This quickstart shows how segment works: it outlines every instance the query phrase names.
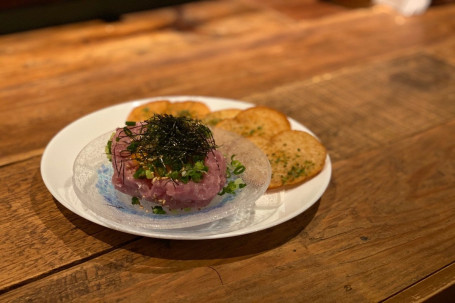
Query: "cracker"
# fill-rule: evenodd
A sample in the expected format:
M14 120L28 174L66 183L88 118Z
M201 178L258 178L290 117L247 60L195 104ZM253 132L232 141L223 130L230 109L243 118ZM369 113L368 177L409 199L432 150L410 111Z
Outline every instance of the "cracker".
M208 125L213 126L217 125L219 123L224 120L234 118L237 114L241 112L243 110L237 109L225 109L221 110L215 111L209 113L201 120Z
M195 101L184 101L182 102L175 102L170 104L166 112L168 114L176 116L184 116L197 119L201 119L211 111L208 106L201 102Z
M257 106L244 110L236 115L234 118L224 120L217 124L217 127L234 132L248 138L249 137L257 137L270 138L274 135L284 130L291 130L290 124L286 116L282 113L271 108L261 106Z
M171 103L167 100L157 100L159 101L155 101L144 104L134 108L133 109L128 116L126 120L127 121L142 121L148 119L154 115L155 114L164 114Z
M265 144L263 141L259 146L266 154L270 162L272 169L272 178L268 189L282 188L280 187L295 185L303 182L318 174L322 170L324 166L327 153L326 148L314 137L310 134L306 132L294 130L286 130L275 135Z
M200 119L209 113L210 109L204 103L195 101L171 102L167 100L157 100L159 101L154 101L144 104L133 109L127 117L127 121L142 121L147 119L151 117L155 114L168 114L176 116L187 116L193 118Z

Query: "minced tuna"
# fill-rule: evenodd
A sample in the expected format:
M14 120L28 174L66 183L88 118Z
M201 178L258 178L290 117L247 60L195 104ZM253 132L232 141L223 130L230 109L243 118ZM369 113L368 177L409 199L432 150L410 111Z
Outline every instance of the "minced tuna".
M164 115L156 115L149 120L137 123L130 123L122 128L118 128L109 143L111 158L114 169L112 180L114 187L118 190L133 197L158 203L170 209L195 208L201 208L208 205L213 198L222 190L226 182L226 161L222 154L217 150L210 130L199 122L187 118Z

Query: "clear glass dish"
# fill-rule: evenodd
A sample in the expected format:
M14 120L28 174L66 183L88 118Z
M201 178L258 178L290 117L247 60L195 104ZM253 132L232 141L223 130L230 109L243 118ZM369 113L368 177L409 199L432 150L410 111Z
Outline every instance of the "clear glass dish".
M248 224L256 201L265 193L270 182L271 170L269 162L265 154L251 142L233 133L218 129L214 129L213 134L220 151L229 159L231 155L235 154L235 158L243 163L247 169L241 176L247 186L240 190L235 195L229 194L215 197L208 206L198 210L181 210L169 212L165 214L154 214L151 208L157 204L146 201L141 201L141 205L134 205L130 202L132 197L115 190L111 182L113 171L112 165L108 160L104 152L104 148L112 133L112 131L98 137L84 147L76 158L73 167L73 184L76 195L80 200L85 211L91 212L105 225L119 230L127 226L131 229L143 230L156 229L173 229L190 227L214 222L222 219L230 221L228 225L240 228Z

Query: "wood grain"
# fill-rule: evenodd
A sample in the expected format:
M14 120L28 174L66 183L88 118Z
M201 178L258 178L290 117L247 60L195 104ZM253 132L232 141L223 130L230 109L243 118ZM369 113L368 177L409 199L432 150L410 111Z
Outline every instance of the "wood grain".
M152 51L140 52L151 49L137 40L149 41L146 34L134 36L134 41L118 40L110 42L122 46L101 50L100 56L78 57L81 52L70 48L71 52L59 51L52 53L54 57L44 59L51 62L67 54L67 58L80 58L73 64L82 63L82 69L73 72L67 71L62 75L52 76L53 67L44 65L41 69L39 64L31 70L14 64L10 68L17 72L25 68L24 74L38 75L42 73L51 75L41 80L12 84L0 90L0 128L10 130L7 137L1 133L0 148L4 157L14 152L6 146L17 146L19 150L36 149L45 145L57 131L78 117L105 106L133 99L151 96L173 94L217 95L236 98L259 91L264 87L273 87L283 83L307 77L386 54L396 50L433 42L449 35L454 26L454 19L450 17L450 11L437 10L425 16L428 22L445 22L447 26L433 31L423 38L419 28L417 32L411 21L397 28L393 16L381 12L349 20L342 19L334 23L324 23L319 27L295 26L289 29L267 35L254 32L243 37L222 39L205 44L200 40L192 40L198 45L185 52L162 54ZM89 44L81 47L89 54L95 54L97 47ZM21 139L32 131L40 135L30 136L26 144ZM125 61L122 52L128 48L127 54L135 53ZM71 63L71 61L56 63L57 68ZM16 62L9 55L5 60ZM23 79L11 75L8 79ZM25 121L20 118L25 116L30 117ZM312 57L312 53L317 53L318 57ZM90 62L92 68L85 67ZM187 82L190 74L192 81ZM44 121L53 121L49 125ZM357 39L350 39L354 34Z
M453 266L455 251L455 144L452 139L455 132L455 76L454 53L455 5L435 6L423 15L405 18L383 7L353 10L311 0L282 2L277 1L236 0L232 1L202 1L181 6L128 15L118 22L106 24L96 21L51 28L0 37L0 213L0 302L47 301L139 302L159 300L165 302L195 302L202 298L211 302L335 302L408 301L429 298L453 284ZM52 136L72 121L95 110L129 100L167 94L188 94L230 97L276 108L309 127L327 147L333 163L333 175L328 190L312 208L293 219L270 229L239 237L199 241L174 241L137 237L98 226L66 210L46 189L39 172L40 156Z
M428 48L428 52L435 56L443 59L449 62L453 65L455 65L455 59L453 55L453 51L451 50L455 49L455 38L451 37L453 38L446 39L441 42L436 44L432 47Z
M28 160L9 165L0 169L0 177L2 201L0 205L0 212L4 215L0 216L0 232L2 240L0 244L0 257L2 261L0 267L0 293L27 281L36 279L57 269L82 260L111 249L136 238L136 237L107 229L92 223L74 214L59 204L47 190L43 182L39 171L40 157L34 157Z
M250 2L273 10L290 18L298 20L309 20L316 19L347 11L347 9L339 5L334 5L330 3L324 2L320 2L309 0L290 0L286 1L274 0L250 0Z
M427 278L408 288L387 300L383 301L389 303L398 302L402 302L406 300L410 302L420 302L424 301L429 302L449 302L453 296L453 288L455 285L455 266L453 262L451 264L432 274Z
M390 144L337 163L331 185L321 200L316 213L307 213L281 226L249 236L209 241L169 241L142 239L86 262L80 266L64 270L6 293L2 299L12 302L21 301L28 297L40 298L53 297L56 301L81 300L128 301L133 294L136 301L156 297L166 302L192 301L203 295L209 300L229 302L238 300L249 301L258 298L267 302L296 298L313 301L333 301L341 298L346 301L378 301L421 279L451 261L455 252L455 245L452 240L455 230L453 197L455 192L451 185L454 181L454 143L445 139L455 131L455 120L394 144ZM421 262L431 256L432 262ZM386 178L374 178L383 174Z
M413 139L402 147L396 147L394 151L389 145L400 138L411 135L415 132L433 127L444 122L448 118L439 113L439 120L430 120L433 124L424 122L427 116L411 114L406 120L407 124L415 126L420 125L420 128L409 128L403 133L398 132L394 134L397 138L390 138L389 131L384 127L388 126L396 131L402 129L402 124L390 124L390 120L377 120L383 123L374 127L381 136L376 136L375 144L370 144L362 136L356 137L348 136L356 148L356 152L350 151L337 150L339 157L334 154L335 160L349 159L335 162L334 176L331 187L322 200L317 214L308 227L311 228L312 224L318 224L314 229L301 231L307 241L303 243L295 243L295 239L283 244L283 249L290 244L305 248L305 254L317 255L321 254L318 264L324 260L334 262L327 265L336 266L342 266L343 271L354 271L353 278L347 279L348 283L346 287L351 293L354 283L366 283L365 273L371 275L375 270L388 272L394 270L385 265L378 269L370 264L375 264L374 257L383 258L389 262L393 263L388 251L398 254L395 258L401 258L397 251L404 247L412 247L417 242L425 243L425 249L431 249L429 241L422 241L422 237L432 238L443 251L438 251L442 259L440 264L436 263L431 264L436 267L430 269L419 266L422 271L434 270L443 265L454 251L445 233L441 238L434 235L442 231L437 226L449 218L453 212L453 206L448 202L450 198L450 189L445 184L452 184L453 178L450 173L453 168L449 166L433 167L437 159L442 157L444 161L436 163L451 163L450 152L454 145L432 134L423 138L430 142L424 141L419 137ZM377 85L384 87L383 83L379 83L379 79L387 79L405 70L417 79L427 70L435 68L434 64L438 64L437 68L442 74L447 73L442 62L436 61L429 57L418 54L412 57L407 57L382 64L382 66L374 65L364 69L342 74L329 80L322 86L320 82L306 82L302 85L295 84L283 87L266 94L272 100L287 100L295 106L288 107L289 104L264 100L264 102L277 105L292 112L300 112L303 108L309 116L305 119L300 118L299 121L313 121L315 130L325 133L316 122L323 120L328 124L328 128L337 128L337 122L343 119L336 114L332 119L329 114L322 119L308 108L308 103L297 102L291 98L299 98L300 94L309 95L312 101L318 104L318 99L307 92L314 92L316 96L325 95L327 103L335 102L331 105L338 108L343 105L339 95L337 87L346 89L346 83L355 83L368 91L373 87ZM354 95L359 92L350 89L351 96L345 91L342 99L353 101L342 113L346 115L355 115L361 121L366 121L369 112L378 110L373 107L368 110L356 111L363 104L374 106L374 100L356 99ZM208 246L215 247L212 253L214 260L203 265L214 267L220 274L219 262L225 262L220 251L221 247L228 255L238 253L238 246L232 245L239 239L228 239L224 245L212 244L205 241ZM282 265L277 259L281 254L269 256L273 261L253 258L250 265L240 264L241 267L254 268L255 264L275 264L270 270L274 271L281 266L293 268L298 268L298 260L285 258ZM9 261L10 267L4 269L12 272L6 276L10 279L23 277L28 266L24 259L16 257ZM388 293L377 294L378 298L385 296L402 288L398 282L404 278L399 275L391 275L398 280L390 281L384 280L385 273L380 272L374 276L381 277L381 281L374 280L371 284L366 284L366 289L374 288L375 283L388 283L396 288L390 289ZM239 292L240 285L235 274L241 268L235 267L222 274L223 285L234 283L235 293ZM398 98L391 101L394 105L393 112L398 118L397 122L403 119L400 115L406 113L409 109L407 99L403 98ZM414 97L415 105L419 108L436 109L438 104L429 102L424 91L418 98ZM34 275L44 275L49 268L47 263L42 264L25 253L24 258L35 264L34 269L39 272ZM188 258L193 259L197 252L201 253L205 246L200 246L190 249L185 246L192 242L186 242L177 253L180 259L186 254L181 251L187 250L192 252ZM327 144L333 141L335 145L346 146L346 142L335 142L346 137L342 130L338 133L334 133L332 137L323 138ZM434 216L436 212L432 212L424 205L428 204L429 199L438 205L431 205L437 209L438 219L433 219L424 216ZM196 265L197 269L192 269L187 275L208 275L210 271L203 270ZM440 132L435 132L443 138L449 136L452 129L441 128ZM363 127L355 128L349 131L358 132L365 132L364 136L368 135L372 129ZM388 96L394 95L395 88L391 84L384 94ZM56 261L56 266L64 266L69 259L66 257ZM251 270L251 276L246 273L242 274L243 279L247 280L257 274L256 270ZM433 177L429 180L436 183L424 184L427 176L439 175L439 180ZM140 261L133 259L128 265L151 261L143 257ZM420 198L412 203L420 203L412 206L403 201L412 198ZM58 217L58 209L53 201L50 205L54 211L52 215ZM48 242L43 242L39 247L45 256ZM32 243L36 246L36 239L29 236L23 243ZM24 211L24 207L14 211L10 211L15 217L23 215L18 211ZM89 244L94 251L106 249L105 245L98 248L96 244ZM406 249L412 254L418 254L420 247ZM411 270L417 276L416 267L403 272L408 278ZM149 251L161 250L155 246L156 244L153 240ZM389 177L374 181L375 175L384 175ZM433 91L438 91L444 96L447 92L437 87ZM19 165L10 166L12 171L21 169ZM422 231L425 226L432 226L431 230L427 232ZM103 296L116 291L108 288ZM134 283L139 283L133 276L127 276ZM409 222L403 220L409 216L411 210L412 217ZM315 245L312 251L306 251L309 245ZM175 280L175 272L166 279ZM330 107L324 106L325 113L330 113ZM434 155L428 152L434 150L442 150ZM51 288L61 292L57 286L52 284ZM377 99L377 107L385 101ZM410 281L417 281L422 277L416 276ZM393 233L394 222L399 222L397 227ZM16 227L27 232L27 229L20 225ZM63 230L68 229L67 225L60 225ZM327 86L331 88L330 95L326 91ZM22 166L30 167L30 163L26 162ZM23 270L19 270L14 264L20 265ZM387 231L386 226L390 226L393 231ZM441 246L443 239L449 243ZM379 149L377 151L367 152L373 148ZM364 197L360 192L365 192L369 195ZM74 240L74 235L68 234L69 238ZM119 284L113 284L112 288L118 288ZM319 295L323 295L324 289L320 289ZM118 283L129 285L125 280ZM355 175L349 174L349 171L356 171ZM259 276L259 281L268 277ZM36 193L43 187L42 182ZM421 168L413 166L417 162ZM397 197L395 193L401 193L401 197ZM117 258L130 258L122 255ZM13 179L11 184L19 183ZM410 64L415 69L408 69ZM26 197L18 200L27 201ZM253 95L252 99L261 97ZM47 209L40 212L49 213ZM38 284L47 283L40 280ZM180 283L174 287L181 288ZM361 293L356 296L367 296ZM367 75L375 75L372 79ZM451 109L445 104L445 109ZM7 223L11 218L5 218ZM76 240L76 246L81 244ZM258 244L258 250L263 247ZM62 279L68 279L65 274ZM12 235L17 231L11 230ZM262 239L256 234L255 238ZM378 242L370 243L373 239ZM131 246L136 247L135 241ZM52 291L48 288L45 293ZM129 241L128 237L122 241ZM337 184L343 185L340 189ZM317 299L315 296L308 299ZM230 246L232 250L225 249ZM13 196L16 201L18 196ZM32 277L34 272L29 272ZM360 292L364 287L359 287ZM313 108L319 108L315 104ZM420 222L426 222L423 226ZM65 294L72 296L77 294ZM244 294L253 296L255 294ZM430 194L430 198L425 197ZM323 274L328 275L328 271ZM164 279L160 274L160 279ZM340 269L331 269L337 271ZM153 284L153 281L147 282ZM404 89L403 85L399 86Z
M371 65L367 68L355 68L349 71L326 74L308 81L298 82L277 88L270 92L256 94L245 98L249 101L270 106L277 106L289 116L299 121L314 131L327 146L333 160L341 160L363 151L392 142L396 141L418 132L435 126L453 119L455 112L455 67L440 59L420 53L414 54Z

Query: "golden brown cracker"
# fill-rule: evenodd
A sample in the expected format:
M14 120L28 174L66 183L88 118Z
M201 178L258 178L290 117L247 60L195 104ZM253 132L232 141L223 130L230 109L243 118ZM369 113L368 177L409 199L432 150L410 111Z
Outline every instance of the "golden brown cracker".
M167 100L157 100L159 101L154 101L144 104L133 109L128 116L126 121L142 121L150 118L155 114L168 114L176 116L187 116L193 118L200 119L210 112L208 106L201 102L195 101L171 102Z
M272 178L268 189L276 189L301 183L311 178L320 172L324 166L327 152L325 148L317 139L307 132L292 130L288 119L283 113L267 107L257 106L242 111L233 118L224 120L215 125L217 127L237 133L245 137L259 147L267 156L272 168Z
M217 127L223 128L223 129L237 133L245 137L259 136L260 137L269 138L281 131L291 129L290 124L286 116L282 113L271 108L261 106L257 106L244 110L236 115L234 118L224 120L217 124Z
M195 101L184 101L182 102L178 102L170 103L166 112L168 114L176 116L184 116L196 119L201 119L211 111L208 106L201 102Z
M219 123L224 120L234 118L237 114L241 112L243 110L237 109L225 109L221 110L215 111L209 113L201 120L208 125L213 126L217 125Z
M155 114L165 114L170 104L171 103L167 100L157 100L159 101L155 101L144 104L134 108L133 109L129 114L126 120L127 121L142 121L147 119L151 117Z
M267 145L261 147L269 159L272 169L272 177L269 189L279 188L285 186L295 185L311 178L320 172L324 166L327 152L325 148L317 139L307 132L292 130L288 130L279 133L271 138Z

